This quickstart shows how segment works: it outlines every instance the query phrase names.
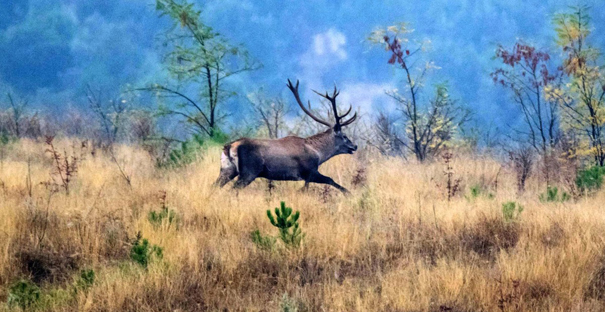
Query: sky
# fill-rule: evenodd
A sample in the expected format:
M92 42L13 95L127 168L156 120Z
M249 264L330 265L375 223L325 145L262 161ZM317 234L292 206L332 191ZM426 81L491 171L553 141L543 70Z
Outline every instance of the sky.
M412 39L432 41L425 58L441 68L432 72L426 83L427 96L433 83L448 82L452 96L471 109L479 123L485 125L518 123L519 112L503 89L493 83L488 74L499 64L493 58L497 44L511 47L518 38L542 48L557 51L551 20L554 14L579 3L591 6L592 26L599 33L605 28L605 1L525 0L490 1L486 0L359 1L311 0L306 1L276 0L257 1L211 0L196 2L201 9L204 22L220 33L233 44L245 47L253 58L263 65L261 69L232 77L229 85L239 94L225 105L228 110L242 113L246 95L261 88L271 95L291 97L286 87L286 79L300 79L303 97L318 101L308 89L325 90L336 84L341 90L340 102L352 105L368 118L378 111L393 111L396 106L386 94L385 90L402 89L404 85L398 72L387 64L388 54L382 49L372 46L365 40L374 29L408 21L414 30ZM69 108L85 107L85 85L117 92L128 86L141 87L151 83L165 81L166 75L162 63L160 34L171 26L167 17L159 17L153 0L0 0L0 94L11 91L28 100L35 109L63 114ZM605 49L605 37L594 35L591 39L595 46ZM140 104L153 108L154 102Z

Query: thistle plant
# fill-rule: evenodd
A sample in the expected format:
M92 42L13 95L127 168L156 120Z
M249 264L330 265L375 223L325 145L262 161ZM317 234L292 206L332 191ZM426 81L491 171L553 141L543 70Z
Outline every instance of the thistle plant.
M299 246L303 236L302 232L300 231L298 221L300 214L297 210L293 215L292 212L292 208L286 207L285 201L284 203L282 200L280 208L275 208L275 213L276 217L273 216L270 210L267 210L267 215L272 225L278 228L280 232L280 237L283 242L288 246Z

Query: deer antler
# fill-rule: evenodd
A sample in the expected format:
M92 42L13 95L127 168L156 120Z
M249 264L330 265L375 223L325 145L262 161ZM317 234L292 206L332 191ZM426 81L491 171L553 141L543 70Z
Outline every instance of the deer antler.
M288 88L290 89L294 96L297 102L304 112L313 119L318 122L329 127L332 127L332 124L321 119L312 114L311 111L306 109L300 98L298 91L299 82L298 79L295 87L291 82L289 78L288 80ZM308 105L310 110L310 100Z
M349 114L352 110L352 106L350 106L346 113L342 115L338 115L338 112L336 102L336 97L341 93L338 91L336 86L334 86L334 90L331 96L328 93L322 94L314 90L312 91L314 92L322 97L326 98L331 104L333 112L335 119L334 130L339 131L343 127L350 124L357 119L357 112L349 119L343 122L340 121Z
M355 121L357 117L357 113L347 120L343 122L340 121L349 114L353 110L351 105L345 114L339 116L336 103L336 98L340 93L335 85L331 96L327 91L324 95L314 90L312 91L320 96L330 101L332 108L335 120L335 124L332 124L321 119L313 115L310 111L306 109L301 100L298 91L299 82L298 79L295 87L288 78L288 86L294 95L299 105L307 115L308 115L316 121L329 127L333 127L335 131L340 131L342 127L346 126L350 124ZM308 105L310 109L310 101Z

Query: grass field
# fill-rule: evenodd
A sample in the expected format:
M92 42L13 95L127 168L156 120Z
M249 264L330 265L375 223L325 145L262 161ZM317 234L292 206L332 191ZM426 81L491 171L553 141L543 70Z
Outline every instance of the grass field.
M171 169L159 169L143 149L127 146L116 148L116 157L132 180L130 187L108 153L81 146L79 141L62 140L54 143L57 150L77 157L77 169L66 191L44 143L24 140L2 147L0 173L0 310L81 311L605 311L605 193L564 201L545 202L538 198L547 186L536 179L529 180L526 193L518 194L514 171L487 157L456 155L452 163L454 179L459 179L460 190L448 201L443 161L422 164L366 153L335 157L320 169L353 192L348 198L333 189L313 185L308 192L300 192L303 182L277 183L269 193L266 181L259 180L237 194L228 187L215 190L211 185L218 175L220 147L208 148L193 164ZM299 221L304 237L299 247L288 247L278 239L267 249L253 242L250 233L258 229L263 237L279 235L266 216L266 210L279 206L281 201L301 213ZM132 259L131 250L138 234L163 250L161 257L152 251L146 268ZM150 221L150 211L160 213L163 207L175 212L173 220ZM505 217L503 204L512 200L524 208ZM94 279L81 276L93 269Z

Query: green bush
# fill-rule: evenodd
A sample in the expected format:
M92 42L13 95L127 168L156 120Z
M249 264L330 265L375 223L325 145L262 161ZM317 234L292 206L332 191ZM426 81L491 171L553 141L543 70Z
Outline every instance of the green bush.
M274 218L270 210L267 210L267 215L272 225L278 228L280 233L280 237L283 242L288 246L299 246L302 239L304 235L302 233L299 228L298 220L300 215L298 211L292 216L292 208L286 207L285 202L281 201L281 208L275 208L275 213L276 217Z
M150 211L148 215L148 220L154 227L155 228L159 228L165 220L167 221L168 225L169 226L176 222L177 220L177 216L175 211L165 206L158 211Z
M166 167L171 168L183 166L194 162L202 151L213 145L222 145L228 142L229 138L227 135L219 130L215 130L213 136L205 139L202 135L195 134L189 139L183 142L181 142L179 146L171 150L166 160L158 164L159 167Z
M280 312L298 312L298 306L297 301L292 298L289 297L287 293L284 293L284 294L281 299L280 304Z
M8 295L7 302L9 308L18 307L24 310L31 307L40 301L40 288L35 284L27 280L22 279L11 285L8 291Z
M250 237L253 243L259 248L265 250L272 250L274 247L276 240L275 238L268 236L263 236L258 229L256 230L255 230L250 233Z
M76 281L74 287L74 292L82 291L86 291L94 284L95 278L95 273L93 269L88 269L86 270L82 270L81 269L79 278Z
M196 134L190 139L181 143L179 147L172 149L169 154L168 158L165 162L160 164L161 167L177 167L185 165L191 163L195 160L202 149L204 144L204 140L201 136Z
M559 196L559 191L557 187L549 186L548 185L546 192L540 195L539 197L540 201L545 202L564 202L572 198L571 197L567 192L562 192Z
M519 216L524 209L521 205L513 201L509 201L502 204L502 211L505 221L509 222L518 219Z
M0 146L8 145L10 143L14 140L14 138L6 133L7 132L0 132Z
M603 181L603 177L605 174L605 167L593 166L588 168L584 169L578 171L576 178L576 185L579 190L584 193L588 192L595 191L601 188Z
M162 259L163 255L163 249L156 245L150 245L147 239L142 239L140 232L139 232L130 252L130 258L135 262L146 268L153 258Z
M229 142L229 135L218 129L214 129L214 132L212 137L208 140L209 145L217 145L221 146Z
M494 199L495 195L487 190L483 186L479 184L476 184L470 187L470 193L466 198L470 200L471 199L475 199L479 197L484 196L490 199Z

